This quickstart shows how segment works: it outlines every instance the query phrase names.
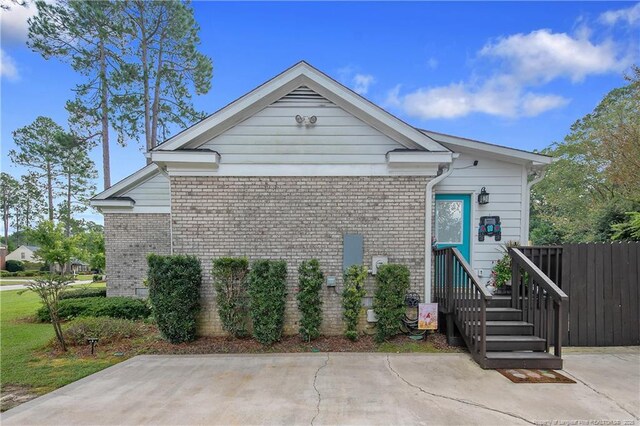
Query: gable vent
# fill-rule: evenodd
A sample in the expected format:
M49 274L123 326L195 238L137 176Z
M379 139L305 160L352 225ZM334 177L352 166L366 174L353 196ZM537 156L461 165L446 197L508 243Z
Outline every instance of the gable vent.
M305 86L301 86L283 97L274 103L274 105L286 106L297 105L303 105L308 106L309 104L318 105L326 105L331 104L331 102L311 89Z

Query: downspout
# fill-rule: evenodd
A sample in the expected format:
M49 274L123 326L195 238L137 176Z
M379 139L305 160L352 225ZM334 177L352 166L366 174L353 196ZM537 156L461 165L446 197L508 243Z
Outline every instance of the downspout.
M532 186L538 183L544 179L546 173L545 169L540 169L538 176L527 183L526 192L526 206L525 225L524 234L525 244L529 244L530 220L530 213L531 190Z
M424 280L425 302L430 303L432 300L431 286L432 268L432 241L431 237L432 233L432 209L433 187L452 174L453 170L453 164L458 155L454 154L452 161L447 170L428 182L426 186L425 195L425 265L424 272L425 270Z

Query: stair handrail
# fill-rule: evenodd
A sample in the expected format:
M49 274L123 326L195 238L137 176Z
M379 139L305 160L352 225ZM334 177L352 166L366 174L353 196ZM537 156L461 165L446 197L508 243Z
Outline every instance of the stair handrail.
M455 247L451 247L453 254L472 280L472 282L478 289L482 293L483 299L487 301L492 299L492 295L485 286L480 283L480 279L457 248Z
M563 310L567 303L569 298L550 278L516 247L510 247L508 251L512 265L512 308L521 309L522 319L533 324L534 334L546 340L545 349L548 353L553 339L554 355L561 358L562 350L562 340L567 320L564 315ZM525 274L520 273L523 269Z
M487 335L487 310L488 302L492 299L492 295L480 281L478 276L456 247L450 247L447 252L447 288L450 311L454 316L456 324L469 350L476 361L483 365L486 359Z
M511 246L509 249L512 259L516 258L516 262L521 266L529 273L533 275L533 276L556 301L564 302L568 301L568 296L542 271L526 256L517 248Z

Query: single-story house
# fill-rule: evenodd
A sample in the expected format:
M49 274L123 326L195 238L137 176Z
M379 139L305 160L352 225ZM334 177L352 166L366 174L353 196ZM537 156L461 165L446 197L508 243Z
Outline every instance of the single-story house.
M6 254L5 260L15 260L25 262L32 262L34 263L41 262L41 259L34 253L40 248L36 246L21 245L13 251L7 255Z
M288 297L285 332L296 332L298 315L296 307L297 268L303 259L318 258L325 274L323 333L337 334L343 331L340 291L344 266L355 261L369 265L374 273L376 263L390 262L408 265L411 275L411 291L418 293L422 301L432 301L432 246L456 246L481 278L487 282L493 263L502 256L501 247L508 241L528 242L530 188L542 175L543 167L553 161L547 156L442 133L415 128L357 94L305 62L300 62L208 117L168 139L148 153L149 164L93 198L91 203L104 214L108 296L145 296L146 253L197 255L203 266L202 294L204 307L200 330L204 335L221 333L211 275L211 259L224 256L285 259L288 263ZM371 303L375 279L369 277L365 306Z

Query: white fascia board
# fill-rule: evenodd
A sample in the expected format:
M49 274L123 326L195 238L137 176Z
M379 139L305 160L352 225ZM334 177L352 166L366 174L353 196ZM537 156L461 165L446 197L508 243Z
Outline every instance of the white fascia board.
M547 165L553 162L553 158L542 154L538 154L522 150L469 139L425 130L421 131L454 151L459 147L474 151L481 153L487 153L498 156L505 161L510 161L520 164L531 162L535 165Z
M151 160L157 164L188 164L218 167L220 160L220 155L214 151L203 151L198 152L196 151L151 151Z
M94 199L90 201L90 206L98 208L108 208L129 209L133 208L135 204L135 201L131 199L123 199L116 198L112 199Z
M448 164L452 162L452 158L453 156L451 152L439 152L417 151L391 151L386 154L387 163L390 165L413 164Z
M300 86L307 86L352 114L408 148L421 148L433 151L449 152L449 150L429 136L421 132L322 73L305 62L300 62L217 112L156 147L153 151L170 151L185 147L196 147L209 140L261 110Z
M159 172L158 166L152 163L146 166L102 192L94 196L90 201L107 199L107 198L115 196L124 192Z

